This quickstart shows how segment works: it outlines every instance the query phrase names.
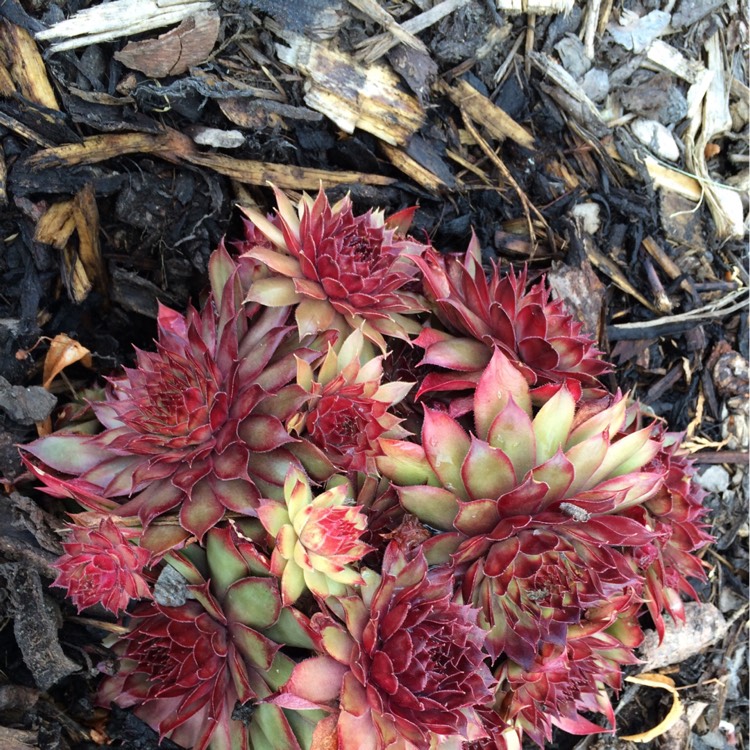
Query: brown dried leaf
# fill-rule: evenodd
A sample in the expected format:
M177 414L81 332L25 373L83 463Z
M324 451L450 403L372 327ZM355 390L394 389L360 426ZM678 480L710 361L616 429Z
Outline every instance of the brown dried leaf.
M664 734L678 722L683 713L683 709L673 680L667 676L661 674L645 673L638 676L626 677L626 681L637 684L666 690L673 695L673 703L667 715L658 725L647 731L619 738L628 741L646 743Z
M92 367L92 361L90 351L65 334L58 334L51 342L49 350L45 358L43 374L43 387L48 389L52 381L63 369L72 364L79 361L86 367Z
M220 18L216 11L202 11L189 18L182 21L178 27L154 39L129 43L120 51L114 54L115 59L132 69L142 72L149 77L158 78L185 73L192 66L204 62L211 52L218 38Z

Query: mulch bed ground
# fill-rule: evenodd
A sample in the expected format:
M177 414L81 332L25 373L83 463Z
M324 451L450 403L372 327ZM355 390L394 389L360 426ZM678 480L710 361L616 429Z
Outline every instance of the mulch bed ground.
M463 251L475 231L486 257L544 274L617 366L608 385L628 390L684 435L703 476L716 542L703 556L710 581L699 589L705 605L688 610L694 626L710 620L723 636L698 652L689 649L664 670L675 680L687 712L675 728L643 747L745 748L747 740L747 526L748 368L747 253L748 117L747 20L737 0L539 2L482 1L240 0L159 4L134 1L104 29L97 4L8 0L0 6L0 475L4 492L0 506L0 748L156 748L156 735L125 711L105 712L91 705L93 685L108 656L96 612L80 618L49 585L62 523L60 506L36 491L14 447L54 427L60 412L120 366L133 363L133 346L150 347L158 301L182 310L204 288L207 256L225 234L231 239L240 224L234 204L270 205L269 181L293 194L323 186L333 199L350 192L357 208L380 207L390 212L418 203L415 228L443 251ZM631 685L619 700L621 735L655 726L669 707L665 692ZM631 746L613 738L560 738L554 747L609 748ZM89 7L69 25L56 24Z

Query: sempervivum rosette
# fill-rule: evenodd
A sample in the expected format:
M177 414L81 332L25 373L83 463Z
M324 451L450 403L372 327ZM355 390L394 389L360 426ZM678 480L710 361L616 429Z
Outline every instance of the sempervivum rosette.
M614 728L615 717L607 689L620 690L622 683L621 667L637 663L632 648L640 643L640 638L624 643L616 637L586 624L569 628L565 646L545 644L529 668L525 669L513 661L505 661L499 669L497 697L491 710L482 712L486 730L493 742L485 746L513 750L521 747L521 738L526 735L541 747L552 738L552 727L556 726L574 734L598 733L607 730L589 720L584 714L603 714Z
M424 544L430 561L448 561L464 567L463 598L481 608L480 623L488 630L485 648L493 659L504 657L529 670L545 644L564 648L569 630L584 621L596 623L599 631L611 627L622 612L630 609L642 585L621 548L651 543L658 533L626 513L655 495L663 483L664 472L643 470L661 448L660 442L652 439L650 426L624 436L617 436L625 421L626 403L620 396L600 411L576 407L575 399L564 386L534 414L527 382L498 349L475 389L474 405L476 436L470 436L458 422L444 413L426 409L421 446L402 441L383 441L385 456L377 461L382 472L396 482L402 506L439 533Z
M386 221L381 210L355 216L348 196L332 206L321 189L315 200L305 194L296 209L281 191L275 190L278 214L270 220L252 208L244 210L251 222L253 237L260 232L267 241L253 248L243 243L246 254L266 264L274 275L255 284L248 293L248 299L269 306L297 304L296 317L301 336L332 328L359 328L385 352L384 336L407 338L407 333L418 333L421 326L407 316L424 310L423 301L409 288L419 272L412 260L425 252L426 246L405 235L413 210L409 209L394 215Z
M229 527L214 528L206 534L205 549L192 544L184 553L169 555L169 563L185 577L187 600L172 606L155 603L140 604L133 612L130 628L114 648L121 657L117 673L103 682L98 699L104 705L114 702L123 707L134 707L136 714L165 737L194 750L234 750L238 748L293 750L309 744L315 723L323 714L285 712L264 700L282 687L291 674L295 662L281 650L285 644L300 649L313 647L307 619L300 612L282 606L278 580L271 574L269 562L252 541L263 536L263 530L248 521L236 529Z
M99 604L116 615L126 609L131 600L152 598L149 586L142 573L151 556L149 552L130 541L139 538L139 531L116 524L112 517L103 517L96 526L69 525L69 535L63 543L65 553L54 563L59 572L52 586L65 588L68 596L79 610Z
M290 463L296 463L294 440L282 422L306 395L297 388L298 398L288 392L276 412L268 397L294 380L298 360L318 358L318 352L300 345L293 328L285 325L289 308L242 307L240 270L224 250L214 253L209 267L213 291L201 314L190 307L185 317L163 306L159 311L157 352L138 352L138 366L114 381L108 399L92 405L105 430L94 436L59 434L34 442L24 449L42 463L27 462L52 494L73 497L90 509L110 511L116 502L119 516L137 515L145 528L157 517L175 508L179 513L179 526L155 528L143 545L164 549L192 534L200 538L224 517L226 511L254 515L261 495L281 498L283 481Z
M340 484L314 497L307 477L295 467L290 467L285 482L283 503L272 500L262 500L258 512L261 523L276 541L271 560L271 571L281 579L282 602L286 605L294 604L306 588L319 597L345 593L347 585L360 584L364 581L352 565L374 549L359 539L367 527L367 519L361 508L346 504L351 500L352 490L347 483Z
M568 381L571 389L583 387L602 388L597 377L611 369L595 346L590 336L581 333L582 326L567 313L561 300L550 300L550 291L542 280L527 291L527 275L525 269L517 275L512 271L502 275L497 264L493 264L488 278L482 266L479 246L474 237L462 260L456 255L443 255L431 248L415 262L423 273L425 289L438 319L450 333L425 327L416 342L425 349L424 363L445 368L449 372L429 374L421 385L420 394L434 391L473 388L492 355L493 347L498 347L516 363L531 385L540 389L546 385Z
M298 363L297 385L310 395L304 402L302 410L288 420L287 428L304 436L324 453L339 471L358 471L376 474L374 457L380 454L380 438L406 437L409 433L399 426L402 420L389 411L401 401L412 388L413 383L395 381L383 383L383 356L367 357L363 332L358 329L345 338L336 351L331 345L315 374L309 363L301 359Z
M78 609L100 603L118 615L141 599L123 618L114 671L101 684L100 702L130 707L162 736L197 750L518 750L527 739L543 746L555 728L577 734L610 731L614 716L610 699L643 636L638 619L646 612L663 634L665 612L678 620L703 568L695 553L708 542L701 496L673 435L620 393L608 393L598 378L610 367L542 281L528 288L526 271L503 275L495 264L485 277L476 240L463 257L441 255L407 236L412 212L355 214L348 198L332 206L323 193L292 203L277 190L277 213L269 218L251 210L235 259L221 246L209 262L210 291L200 311L159 309L157 350L137 353L137 366L114 378L93 409L103 429L87 423L36 441L26 448L25 461L51 494L81 503L54 584L65 588Z
M338 697L340 706L335 733L338 750L404 750L427 749L443 739L452 741L453 746L483 733L476 708L491 701L493 681L482 648L484 633L476 624L476 609L453 602L453 571L450 567L429 568L421 551L409 560L394 542L385 551L381 576L366 570L367 581L357 595L338 598L345 625L335 618L321 614L312 618L325 654L302 662L296 667L284 692L315 704Z

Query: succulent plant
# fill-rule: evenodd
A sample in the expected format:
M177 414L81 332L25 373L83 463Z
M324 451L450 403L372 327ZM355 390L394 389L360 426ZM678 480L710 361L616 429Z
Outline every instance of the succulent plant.
M94 526L69 525L68 538L63 542L64 554L54 563L59 572L52 586L65 588L68 596L79 611L99 604L116 615L125 610L132 600L147 599L152 597L148 583L143 576L143 569L149 562L151 553L131 542L139 538L139 531L116 524L112 517L104 517Z
M657 536L648 526L624 514L656 494L663 480L663 472L642 470L661 448L660 442L652 439L650 426L617 438L626 416L626 400L616 395L609 407L594 411L577 407L565 384L534 415L527 381L498 349L476 387L474 398L476 436L468 435L457 421L443 412L426 409L420 445L403 441L383 441L385 457L378 459L379 469L396 483L402 506L439 533L423 544L430 562L452 562L463 569L463 600L481 608L479 623L488 630L485 647L494 661L502 657L529 671L544 647L564 648L570 631L585 621L603 631L614 625L622 611L629 609L640 593L641 583L620 548L652 543Z
M302 359L298 360L297 383L309 396L300 412L289 420L287 425L290 430L304 435L323 452L339 471L356 471L376 473L374 457L380 453L379 438L405 437L409 434L400 426L401 420L388 410L401 401L411 389L414 384L396 381L383 383L382 356L368 358L365 352L365 341L362 331L358 329L347 336L337 351L330 345L327 354L315 373L309 363Z
M284 691L314 703L338 697L340 708L335 731L339 750L360 750L428 748L441 737L467 739L480 727L476 708L491 700L492 675L484 663L483 632L476 624L476 610L452 601L453 571L447 566L429 569L421 550L409 560L399 546L392 542L385 551L381 575L365 571L366 582L356 595L338 598L345 625L331 615L321 614L313 616L313 626L318 633L324 654L298 663Z
M296 318L301 336L333 328L341 330L362 328L366 336L385 351L386 345L383 336L406 338L408 333L418 333L421 325L407 316L424 310L423 300L409 288L419 272L412 260L425 252L425 245L405 235L414 209L408 209L392 216L386 221L382 211L372 211L355 217L349 196L331 206L322 189L315 200L305 194L296 208L283 193L276 189L277 215L269 219L254 209L243 209L250 222L253 239L261 233L267 241L254 247L249 241L242 244L246 254L262 262L272 271L272 275L253 285L246 299L271 307L296 304Z
M527 736L541 747L551 740L553 725L572 734L591 734L607 731L582 714L603 714L613 728L615 719L607 689L619 690L622 683L621 666L638 663L632 648L640 642L625 644L614 636L582 625L571 628L563 647L545 643L530 668L525 669L513 661L505 661L498 672L498 689L492 713L483 712L489 736L497 738L500 747L513 747L512 732L517 734L519 748L521 737Z
M590 721L592 713L614 722L610 697L643 637L638 618L647 611L663 635L665 614L683 617L682 597L696 595L689 581L704 575L697 553L708 541L702 497L676 436L620 392L609 393L598 379L610 366L541 281L527 289L527 271L502 273L495 264L486 278L475 239L464 256L443 256L407 235L413 211L355 216L349 197L331 206L323 193L294 205L277 190L277 214L268 218L251 209L234 257L221 245L209 262L210 289L200 310L159 309L156 351L137 351L137 361L90 402L65 413L65 429L25 446L24 460L49 494L78 501L56 581L79 609L98 604L123 617L123 634L114 647L120 662L100 687L100 703L130 707L164 737L200 750L520 750L525 738L544 746L555 728L579 734L608 730Z
M340 484L314 497L307 477L298 468L290 467L285 482L283 503L272 500L262 500L258 512L260 520L267 532L275 538L275 544L271 560L271 571L281 579L282 602L286 605L292 605L306 589L324 599L329 596L345 594L348 586L363 584L361 576L350 564L358 561L373 549L359 539L367 527L367 519L361 509L350 504L352 491L348 483Z
M480 248L474 236L462 260L456 255L443 255L431 248L414 261L423 273L425 292L439 321L448 329L447 333L435 328L425 328L415 342L425 350L423 363L442 367L450 372L429 374L423 381L419 390L419 395L433 391L473 388L492 355L493 347L498 347L523 372L529 383L538 389L566 381L571 390L583 387L601 388L598 377L610 369L590 336L581 333L582 326L567 313L561 300L550 301L550 291L543 280L527 290L527 271L502 273L496 263L492 264L488 278L482 266ZM539 396L548 397L555 389L547 387Z
M313 648L307 618L299 612L282 606L278 579L272 575L269 562L251 539L264 536L256 521L234 526L220 526L207 532L203 548L193 544L180 553L171 553L166 560L185 578L188 601L172 606L148 602L133 610L130 631L120 639L115 648L121 659L117 673L103 682L98 699L104 705L114 702L123 707L134 707L135 713L159 732L161 738L168 737L186 747L201 750L240 750L251 746L255 750L299 750L300 743L309 744L315 722L324 714L301 716L264 701L283 686L291 674L295 662L281 650L285 644L299 649Z
M179 514L179 524L148 529L141 543L154 551L169 548L193 535L199 539L229 511L253 516L261 496L283 498L283 481L290 464L302 466L294 453L296 440L286 431L283 422L307 396L299 389L273 401L269 397L294 380L298 360L319 358L319 351L302 345L286 322L289 308L242 307L240 275L242 271L223 249L210 259L211 295L200 313L191 307L185 317L166 307L159 308L157 352L138 352L138 366L113 382L107 399L92 405L105 429L97 435L57 434L25 446L24 450L40 462L26 461L52 494L72 497L93 510L110 510L114 500L119 516L138 516L146 529L156 518L175 509Z

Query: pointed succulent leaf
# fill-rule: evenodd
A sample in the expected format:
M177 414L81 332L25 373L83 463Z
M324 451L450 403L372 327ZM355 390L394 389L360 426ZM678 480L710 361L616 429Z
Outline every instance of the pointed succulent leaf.
M273 277L255 280L246 295L246 302L255 302L270 307L280 307L293 305L299 303L304 298L295 290L294 281L285 277Z
M514 399L510 398L504 408L495 418L490 428L487 440L491 446L502 451L512 463L517 478L520 482L535 464L536 453L535 438L532 421L527 413L516 404Z
M257 510L258 516L266 531L274 538L278 535L283 526L290 523L289 513L286 507L283 503L272 500L264 500Z
M655 458L662 448L660 442L655 440L648 440L637 450L636 450L612 471L612 476L621 476L641 469L652 460Z
M229 626L232 638L244 657L253 667L265 671L270 669L280 645L253 629L241 623L235 622Z
M299 663L295 666L289 681L285 687L285 691L301 697L316 703L323 703L337 699L341 691L343 677L349 671L349 667L328 656L323 655L310 658Z
M479 370L486 366L490 358L488 347L484 344L473 339L463 338L451 338L444 341L439 341L426 347L426 351L420 365L433 365L452 370L469 372ZM418 339L416 345L421 345Z
M575 477L568 491L571 496L589 487L591 478L602 462L609 448L609 440L604 432L590 437L567 450L565 456L575 469Z
M496 500L483 499L469 502L459 502L459 510L454 521L455 528L470 537L482 535L491 532L496 525L499 519Z
M256 705L251 726L251 736L253 740L252 747L257 750L302 750L281 708L267 703Z
M536 446L536 464L542 464L554 455L561 447L565 446L574 417L575 409L575 401L567 388L564 384L560 390L545 403L536 415L533 422Z
M205 541L207 558L212 583L221 597L233 582L246 575L248 571L246 563L233 541L231 529L227 527L222 528L218 527L208 533Z
M592 482L599 482L615 474L626 473L642 467L655 455L659 447L658 442L649 440L652 430L650 426L642 429L624 436L611 444L601 464L592 477ZM626 467L624 471L619 471L620 467Z
M455 532L450 532L432 536L423 543L421 548L429 565L444 565L449 564L451 560L451 556L455 553L464 537L462 534Z
M461 475L461 467L470 448L470 439L461 426L453 419L446 414L426 407L424 413L424 422L422 432L422 444L428 461L432 469L439 479L443 487L465 499L469 499L465 489Z
M295 561L290 560L285 567L281 579L282 604L287 607L295 603L306 589L305 577L301 568ZM296 545L295 552L300 549L300 545Z
M327 653L342 665L347 665L351 663L354 655L355 642L350 634L343 629L337 626L331 625L321 629L321 636L323 647ZM363 624L356 630L360 630L365 626ZM351 618L347 618L348 623Z
M308 441L301 441L299 442L290 444L286 448L299 462L314 481L319 482L323 482L327 480L336 472L336 468L331 462L322 450Z
M376 457L376 462L380 473L399 485L422 484L439 485L440 481L430 465L423 448L415 443L405 441L381 438L379 442L384 455Z
M283 232L277 227L264 215L254 207L247 207L241 206L240 210L264 236L279 248L286 248Z
M53 434L24 446L24 450L42 461L49 467L58 471L70 474L82 474L95 468L104 460L112 456L111 452L101 448L89 436L75 435L57 435Z
M624 424L627 406L627 401L618 392L614 403L609 407L597 413L574 427L570 434L566 445L566 449L570 448L586 439L606 431L610 439L614 437Z
M268 578L248 577L240 580L231 585L226 593L225 606L228 615L233 621L241 623L255 629L262 629L272 626L278 619L281 609L281 599L276 580Z
M301 338L307 335L312 335L320 331L324 331L332 326L335 316L335 310L326 300L318 299L313 299L299 295L300 301L295 312L295 316Z
M567 527L568 533L584 540L597 542L603 545L624 546L635 546L649 543L654 538L654 534L632 518L611 515L592 518L582 524L574 523Z
M284 493L290 517L293 518L304 508L311 504L312 500L312 493L308 479L298 467L291 466L288 471L284 483Z
M201 541L208 530L216 525L224 516L225 508L216 496L210 482L201 479L192 489L191 494L183 502L179 515L181 525L196 536Z
M283 255L269 248L257 246L247 254L253 258L260 261L273 271L283 276L293 278L300 275L301 271L299 261L292 257L287 255Z
M471 499L476 500L482 498L497 498L516 485L517 479L512 463L508 457L502 450L472 436L470 449L461 467L461 473L464 484Z
M310 633L310 625L308 619L300 611L286 606L281 611L276 623L263 631L265 635L278 643L282 643L292 647L315 650L315 646Z
M575 470L572 464L559 449L552 457L532 470L532 475L535 481L547 485L548 491L544 500L545 504L570 495L569 489L574 479Z
M493 353L492 358L480 378L475 394L474 412L477 434L480 439L486 440L493 422L499 413L504 409L510 398L514 400L518 407L531 416L531 403L528 384L523 376L500 350L496 348Z
M209 259L208 267L208 271L211 290L217 305L221 305L221 301L223 292L228 280L236 270L236 265L222 243L212 255Z
M396 488L402 505L404 509L416 516L424 523L431 527L446 531L452 530L454 521L459 509L458 498L451 492L441 487L421 486L400 487Z
M251 452L264 452L269 451L294 441L293 437L288 433L281 422L274 416L259 414L254 414L244 418L237 432Z

